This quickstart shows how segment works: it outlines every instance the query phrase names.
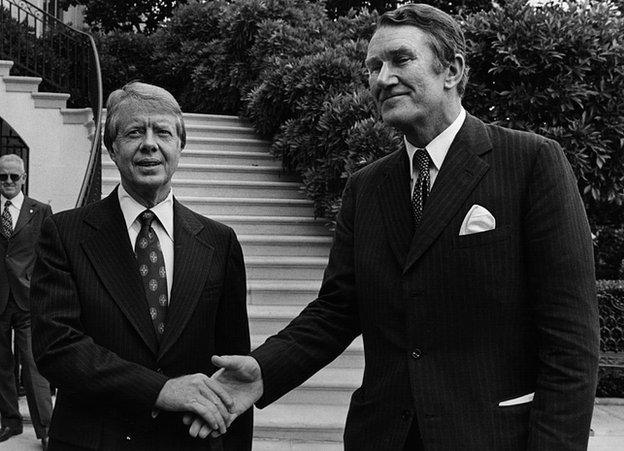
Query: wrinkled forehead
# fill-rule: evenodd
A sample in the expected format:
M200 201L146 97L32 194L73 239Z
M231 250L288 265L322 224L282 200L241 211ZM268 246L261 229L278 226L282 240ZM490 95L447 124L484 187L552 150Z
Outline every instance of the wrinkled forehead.
M137 123L144 124L158 123L162 125L167 124L173 126L179 134L182 127L181 118L177 111L167 105L160 102L143 100L139 102L135 100L127 100L121 102L117 106L111 119L112 125L116 132L123 128Z

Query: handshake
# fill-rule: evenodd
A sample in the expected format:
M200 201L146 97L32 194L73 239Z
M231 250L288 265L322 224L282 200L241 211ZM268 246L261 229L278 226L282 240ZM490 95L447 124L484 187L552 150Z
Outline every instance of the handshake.
M189 434L194 437L205 438L210 435L217 437L224 434L234 419L249 409L263 394L263 383L260 368L256 360L249 356L213 356L211 360L214 365L220 368L212 377L200 374L187 375L168 380L161 390L155 404L155 408L159 410L185 412L183 419L184 423L189 427Z

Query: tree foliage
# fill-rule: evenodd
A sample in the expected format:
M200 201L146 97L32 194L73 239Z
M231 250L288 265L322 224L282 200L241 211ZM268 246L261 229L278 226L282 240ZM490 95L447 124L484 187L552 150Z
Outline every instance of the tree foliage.
M105 32L118 31L144 33L150 33L156 30L162 21L171 17L176 6L185 3L189 0L138 0L128 1L106 0L60 0L58 5L65 9L70 6L85 5L85 21L91 26L92 30Z

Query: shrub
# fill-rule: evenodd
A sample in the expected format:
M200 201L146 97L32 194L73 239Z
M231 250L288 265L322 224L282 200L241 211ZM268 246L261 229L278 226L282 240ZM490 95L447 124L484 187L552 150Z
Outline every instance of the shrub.
M152 83L157 81L154 75L157 70L156 65L152 58L153 38L146 35L129 32L112 32L108 34L94 35L99 53L105 100L112 91L133 80L137 80Z
M553 4L538 8L525 5L523 0L511 0L502 7L464 17L464 22L469 48L469 60L472 66L471 82L467 90L465 102L473 113L484 119L514 128L529 130L557 140L564 148L577 176L586 204L621 204L624 200L624 71L624 47L620 44L624 29L624 20L610 2L569 3L569 10Z
M598 227L595 233L594 246L594 252L596 268L596 279L624 279L624 228L620 225L619 227L605 226Z

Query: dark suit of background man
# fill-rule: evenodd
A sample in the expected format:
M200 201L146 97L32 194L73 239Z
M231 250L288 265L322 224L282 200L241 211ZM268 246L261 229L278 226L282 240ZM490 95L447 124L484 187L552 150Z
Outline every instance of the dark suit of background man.
M43 225L32 283L33 321L33 349L40 371L59 389L50 430L50 449L149 450L243 450L251 448L251 412L216 441L198 440L189 435L179 413L187 411L201 415L217 429L226 410L209 386L216 384L206 376L215 371L209 359L214 352L248 353L250 344L246 310L245 270L239 243L232 229L202 216L181 205L172 194L171 181L185 143L185 129L179 105L165 89L141 83L131 83L109 95L104 142L121 175L121 184L108 197L91 205L51 216Z
M31 277L35 260L35 245L38 240L43 220L52 214L51 207L26 196L20 191L26 179L23 160L15 154L0 156L0 204L1 208L0 239L0 247L2 255L0 262L0 411L2 426L0 430L0 442L22 433L22 418L19 411L15 377L11 335L13 330L15 341L22 367L23 381L30 414L37 438L41 439L45 447L52 409L49 383L38 373L33 357L31 345L31 327L29 294Z
M347 183L327 269L319 295L291 324L247 357L213 359L227 370L218 378L226 385L248 380L247 389L234 395L240 411L255 400L261 408L295 387L338 356L360 332L363 337L366 362L362 385L352 397L343 440L347 450L579 450L586 449L596 384L599 336L591 238L585 212L571 168L558 143L540 136L486 124L462 110L461 99L467 79L464 35L453 18L428 5L406 5L382 16L368 47L366 65L370 74L370 87L384 121L404 134L406 148L381 159L354 174Z

